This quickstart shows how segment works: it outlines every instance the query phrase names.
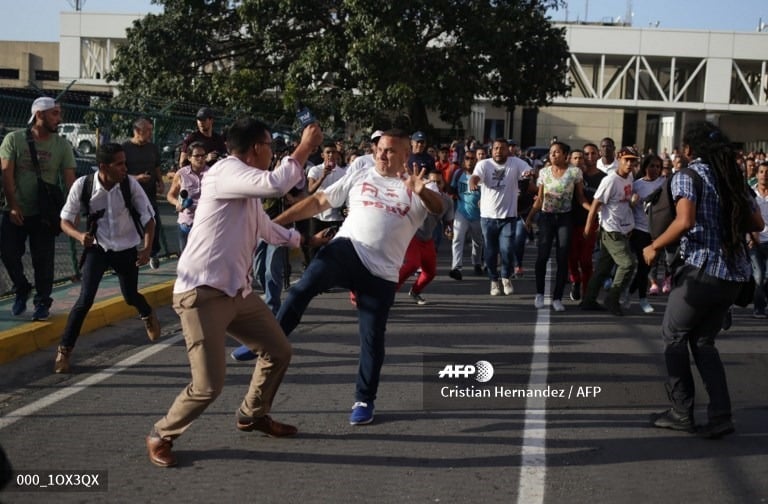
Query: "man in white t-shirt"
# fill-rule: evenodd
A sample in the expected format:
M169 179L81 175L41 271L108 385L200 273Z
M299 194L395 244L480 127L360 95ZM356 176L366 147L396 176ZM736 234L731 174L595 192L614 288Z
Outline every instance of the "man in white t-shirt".
M377 144L384 131L379 130L375 130L370 137L372 153L359 156L346 168L349 170L354 170L362 168L371 167L375 166L375 155Z
M309 194L313 194L319 190L328 188L334 183L342 178L346 172L346 169L338 166L337 162L338 151L335 143L331 141L324 143L321 154L324 163L313 166L309 169L307 177L308 190ZM344 218L342 205L327 209L313 216L310 222L310 235L314 235L323 230L333 227L339 227L342 223ZM313 249L310 256L314 256L315 252Z
M350 425L363 425L373 421L375 400L385 352L384 339L389 310L394 300L399 274L408 244L429 213L442 214L443 201L434 184L427 184L425 170L417 172L407 168L406 162L410 151L408 134L400 130L391 130L383 133L378 142L375 168L349 168L345 176L333 185L310 196L288 209L273 221L278 224L285 225L347 202L348 214L341 228L332 241L319 250L299 281L290 290L276 317L287 335L295 329L311 300L317 295L336 286L355 292L359 315L360 353L354 405L349 419ZM238 350L234 352L239 360L248 360L254 357Z
M507 139L500 138L495 140L492 147L492 157L477 162L469 182L469 189L474 192L482 187L480 201L481 230L484 238L485 252L485 261L491 283L490 294L493 296L501 294L503 288L504 295L512 295L513 289L510 278L512 273L514 242L518 217L517 212L518 204L519 180L531 174L531 167L520 158L509 156L509 148ZM498 254L501 255L501 273L498 269Z
M601 140L600 145L601 156L597 162L597 168L607 174L616 170L618 166L618 161L615 154L616 149L614 140L610 137L606 137Z
M632 205L637 202L632 198L633 190L633 171L639 160L639 156L633 147L623 147L618 155L618 167L601 181L594 197L584 230L584 235L588 236L594 229L594 218L599 212L601 253L594 274L590 280L582 302L582 310L588 311L604 309L596 302L599 290L615 265L616 269L611 288L605 300L605 308L615 315L619 316L623 315L619 300L621 293L629 284L636 268L636 258L630 247L629 236L634 228L634 219Z

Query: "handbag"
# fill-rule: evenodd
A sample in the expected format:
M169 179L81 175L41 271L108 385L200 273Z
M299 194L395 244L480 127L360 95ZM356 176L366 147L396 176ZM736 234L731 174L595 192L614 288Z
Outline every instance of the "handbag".
M41 225L55 236L57 236L61 233L60 214L65 202L65 197L61 187L57 184L51 184L46 182L42 179L40 166L31 130L27 128L27 133L26 137L29 148L31 158L37 177L37 186L38 206Z

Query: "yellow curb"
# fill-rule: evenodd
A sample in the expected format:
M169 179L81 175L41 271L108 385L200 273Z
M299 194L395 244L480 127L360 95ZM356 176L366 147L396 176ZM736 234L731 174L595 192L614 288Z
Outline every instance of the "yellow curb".
M0 332L0 364L8 362L35 351L46 348L58 342L66 324L68 314L56 314L47 321L43 322L31 322L12 329ZM94 303L85 320L81 332L83 334L122 320L136 316L135 308L126 304L122 296L117 296ZM170 304L172 300L172 290L175 279L144 288L139 290L145 297L150 306L158 307Z

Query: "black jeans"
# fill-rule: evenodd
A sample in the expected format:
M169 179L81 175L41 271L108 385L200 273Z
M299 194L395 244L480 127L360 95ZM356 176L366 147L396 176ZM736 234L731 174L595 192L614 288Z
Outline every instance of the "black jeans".
M142 317L150 316L152 309L146 300L137 290L138 283L137 250L133 248L117 252L105 251L99 246L88 248L82 270L81 291L80 295L69 315L60 345L73 348L79 335L84 321L94 301L101 280L107 268L111 267L118 277L122 294L127 304L134 306Z
M51 295L54 277L55 236L40 224L40 216L25 216L23 226L17 226L11 221L9 212L3 212L0 221L0 256L15 289L16 294L23 297L27 297L33 288L25 276L22 258L26 250L25 246L28 238L34 275L36 294L33 301L35 305L44 305L49 308L52 303Z
M640 300L646 298L648 290L648 278L651 268L645 261L643 255L643 249L652 243L652 239L649 233L635 229L630 237L630 244L637 257L637 268L635 276L629 288L630 293L638 292Z
M539 230L537 258L535 264L536 294L544 294L546 271L553 243L556 247L556 266L555 282L552 296L552 300L561 300L568 276L568 257L572 228L571 212L560 213L540 212L538 216L538 226Z
M675 410L684 414L693 412L695 395L694 379L691 370L689 350L709 396L708 420L731 419L731 405L724 368L715 344L715 337L721 328L723 318L735 299L741 284L713 277L692 266L683 265L674 273L673 286L664 315L662 326L662 334L665 345L664 353L668 376L667 390Z

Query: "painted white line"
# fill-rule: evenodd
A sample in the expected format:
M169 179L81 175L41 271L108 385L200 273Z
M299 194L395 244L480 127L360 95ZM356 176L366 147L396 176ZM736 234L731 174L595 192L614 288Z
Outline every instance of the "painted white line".
M0 431L18 421L33 415L39 411L92 386L100 383L117 374L170 347L183 339L183 334L178 334L159 343L154 344L138 352L107 369L86 377L78 382L58 390L12 412L0 418Z
M546 477L546 398L527 398L526 403L525 418L522 439L520 472L517 504L542 504L544 500ZM545 308L537 310L537 319L535 329L531 367L528 389L547 387L548 370L551 302L550 296L545 296ZM549 260L545 284L545 292L550 292L552 269L552 260Z

